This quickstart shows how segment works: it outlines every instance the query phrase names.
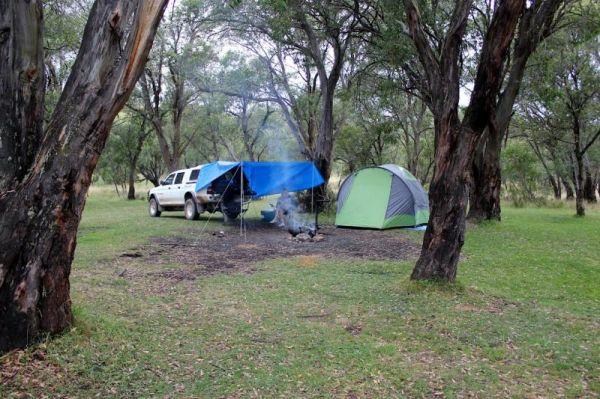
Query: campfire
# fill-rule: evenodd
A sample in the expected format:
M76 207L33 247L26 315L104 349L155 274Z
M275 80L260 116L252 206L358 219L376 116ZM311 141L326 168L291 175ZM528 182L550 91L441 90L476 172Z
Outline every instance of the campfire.
M300 233L296 235L290 235L289 238L290 240L298 242L319 242L323 240L324 240L325 236L323 234L317 233L310 235L307 233Z
M294 195L284 190L277 202L275 209L276 213L273 222L277 224L288 231L292 239L299 241L320 241L323 237L318 234L318 227L314 216L302 211L302 207Z
M288 232L290 233L293 238L301 234L305 234L312 238L317 235L317 226L313 223L309 223L302 219L302 215L296 214L292 214L286 227Z

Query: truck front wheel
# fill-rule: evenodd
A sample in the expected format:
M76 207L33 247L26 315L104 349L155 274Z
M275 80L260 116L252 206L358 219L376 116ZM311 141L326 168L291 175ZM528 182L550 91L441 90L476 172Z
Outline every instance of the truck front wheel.
M152 197L149 201L149 215L152 217L159 217L161 214L160 208L158 204L158 203L154 197Z

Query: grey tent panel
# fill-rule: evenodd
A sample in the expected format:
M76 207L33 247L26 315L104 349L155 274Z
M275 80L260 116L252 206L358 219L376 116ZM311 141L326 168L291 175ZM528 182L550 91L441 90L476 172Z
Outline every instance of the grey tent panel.
M385 217L387 219L393 216L401 214L414 214L414 202L410 190L402 179L396 175L392 173L392 178L391 187L388 205Z
M402 180L406 185L413 195L414 205L414 209L415 213L421 211L429 211L429 203L428 196L426 192L417 180Z
M338 209L341 209L343 206L345 201L350 193L353 181L354 181L355 173L353 173L345 179L340 188L338 194L337 201L338 205Z
M423 189L421 185L415 177L408 171L394 164L387 164L379 166L390 171L401 179L411 193L414 200L414 212L425 211L429 211L429 203L427 193Z
M399 167L398 165L392 164L386 164L378 166L389 171L393 174L400 177L401 178L407 177L407 176L404 172L403 168Z

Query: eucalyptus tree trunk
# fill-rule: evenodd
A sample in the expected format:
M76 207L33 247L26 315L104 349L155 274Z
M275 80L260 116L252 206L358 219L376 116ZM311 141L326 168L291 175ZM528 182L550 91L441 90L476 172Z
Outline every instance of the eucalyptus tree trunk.
M542 165L547 175L547 179L553 190L554 198L557 199L561 199L561 194L562 196L560 181L555 177L554 172L549 166L545 158L545 153L544 155L538 145L535 141L527 140L536 156Z
M317 207L321 206L323 201L327 201L327 184L331 176L332 168L332 158L334 137L333 120L333 106L334 88L337 83L339 76L331 76L322 87L328 87L322 91L321 119L319 127L319 132L314 153L314 162L325 182L315 190L315 195L317 199Z
M41 2L1 0L0 5L0 191L12 189L13 185L25 176L34 158L43 134L44 87L45 83L44 72L42 10Z
M549 182L553 190L553 194L555 199L560 200L562 196L562 192L560 182L551 174L549 174L548 177Z
M459 63L462 42L472 1L464 0L456 1L446 36L443 41L440 58L436 56L425 31L415 0L404 0L409 31L426 75L426 86L421 88L434 117L435 127L435 169L429 192L431 210L429 222L424 237L421 253L411 275L411 279L438 279L451 281L455 279L465 231L469 175L477 143L486 128L496 128L494 123L496 102L502 80L502 68L520 16L524 5L524 0L508 0L500 2L494 13L484 41L477 67L477 72L469 104L461 122L458 111L460 68Z
M254 149L254 145L255 141L250 132L249 121L250 117L248 107L248 99L242 97L241 102L242 109L239 115L241 125L243 141L247 156L249 161L255 162L257 159Z
M573 151L575 160L575 190L576 212L576 216L585 216L584 193L584 167L581 137L581 125L579 113L574 110L571 110L573 126L572 127L572 132L574 143L574 147Z
M171 171L178 169L179 165L179 160L175 145L170 145L165 131L162 113L160 106L161 102L162 84L162 72L159 72L163 65L163 59L164 57L162 44L158 56L159 59L158 66L159 71L156 77L147 69L145 73L140 77L139 83L142 90L142 96L144 103L144 108L143 112L146 118L150 121L154 131L155 131L160 151L164 165ZM174 129L177 129L176 122L176 118L174 118ZM150 78L150 84L147 82ZM170 150L173 146L173 151Z
M128 189L127 200L135 200L135 183L137 172L137 168L138 162L142 149L144 143L148 135L144 133L138 135L138 139L129 165L128 182ZM142 131L144 128L143 123L142 125Z
M437 279L449 281L455 281L458 263L462 246L464 241L466 222L466 212L468 197L468 168L474 152L478 136L476 132L462 126L458 117L458 109L452 111L452 115L444 121L435 123L436 136L438 140L435 156L435 170L430 184L429 197L431 208L430 218L424 238L421 253L411 275L411 279ZM453 153L447 150L453 148Z
M72 323L69 278L76 242L76 235L92 174L106 142L113 120L128 98L143 68L167 0L97 0L92 7L84 32L81 47L53 115L45 131L38 151L25 176L12 189L0 191L0 352L28 345L43 333L59 333ZM42 27L42 13L38 8L36 16L23 26L31 37ZM41 4L22 0L12 4ZM2 140L11 138L2 131ZM13 22L19 18L19 14L13 14Z
M483 136L477 148L471 168L472 180L470 194L468 218L472 220L501 220L501 206L500 202L501 184L501 170L500 159L502 143L502 135L497 133L493 135L489 133Z
M327 192L327 184L331 175L333 146L335 138L333 112L335 91L341 76L344 65L346 61L347 51L354 38L358 15L358 7L352 8L351 13L339 21L332 21L325 17L326 25L323 30L327 36L326 40L319 37L317 31L308 18L309 11L302 6L300 2L292 2L295 11L295 17L306 36L306 47L301 51L308 55L315 66L318 75L320 90L320 100L317 142L306 142L307 146L312 153L312 159L324 179L325 183L317 188L315 192L318 206L328 199ZM323 50L322 41L328 42L331 47L331 61L328 73L328 59ZM323 7L329 7L329 3L323 3ZM351 21L348 26L342 26ZM336 26L338 22L341 26Z
M130 168L128 174L128 188L127 199L130 200L135 200L135 166L132 161L131 165L130 163Z
M562 185L564 186L567 200L573 200L574 198L574 191L571 185L568 181L568 180L563 177L561 177Z
M586 157L584 157L584 169L585 173L584 188L583 193L585 200L589 203L597 203L596 192L595 194L596 188L596 184L595 179L591 171L589 159Z
M550 35L554 28L556 16L566 0L543 0L529 4L519 22L517 35L505 87L500 95L495 112L494 129L486 129L481 141L477 148L472 167L472 181L470 194L468 218L475 221L484 220L501 220L500 196L501 192L501 169L500 158L502 147L502 139L506 136L512 115L512 110L520 89L521 82L525 72L528 59L533 54L540 42Z
M172 146L172 161L170 165L171 170L176 170L180 168L183 149L181 137L181 125L184 111L186 106L186 102L184 90L184 83L180 75L177 71L176 67L171 67L171 71L174 88L172 110L173 135Z

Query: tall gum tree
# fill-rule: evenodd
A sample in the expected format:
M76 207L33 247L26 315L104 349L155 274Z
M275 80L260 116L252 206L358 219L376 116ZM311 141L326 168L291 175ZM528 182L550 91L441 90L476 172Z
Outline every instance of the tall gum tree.
M267 55L261 52L257 54L266 64L272 76L269 86L303 154L315 163L327 183L331 175L333 148L336 136L334 108L336 94L346 66L351 48L371 33L362 29L360 20L371 18L371 6L369 2L356 0L338 0L316 1L309 0L263 1L242 1L232 12L228 9L220 19L228 25L233 34L254 42L249 48L262 47L261 40L270 43L276 50L275 54ZM299 96L292 87L291 80L286 71L286 64L292 60L301 79L306 80L307 92L303 93L310 102L316 99L317 109L299 109L299 107L312 108L296 101ZM314 192L318 199L326 198L326 184Z
M474 3L468 0L456 0L443 40L439 46L432 45L419 9L415 0L404 0L408 34L413 43L422 67L422 79L417 80L418 88L433 114L435 130L435 141L434 172L429 191L431 212L420 256L411 275L411 279L439 279L449 281L455 280L460 253L464 240L470 169L477 143L486 127L496 128L494 123L496 99L501 87L502 71L520 17L524 7L524 0L505 0L498 3L486 33L476 69L476 75L470 101L461 120L459 116L459 91L462 68L461 61L461 50L468 18Z
M580 2L573 6L565 26L545 41L544 48L533 55L532 62L537 66L535 75L526 75L522 85L524 94L518 103L516 110L518 117L517 131L526 137L545 169L550 169L547 165L552 165L556 176L554 186L563 185L565 189L566 199L575 199L576 210L579 217L585 214L585 199L591 202L595 201L595 190L594 175L598 173L600 130L597 116L600 108L600 87L598 77L599 54L597 50L598 34L600 30L600 7L594 3Z
M96 0L90 12L78 54L68 79L43 135L39 135L43 112L37 108L44 92L37 85L44 81L37 54L43 25L41 2L21 0L0 1L2 16L0 51L10 57L2 66L1 85L9 90L1 97L11 97L14 101L0 103L0 113L11 119L3 122L0 132L3 145L18 145L17 141L40 140L34 156L22 157L18 166L27 173L15 173L9 187L0 188L0 352L27 345L44 333L58 333L68 327L72 321L69 281L70 270L76 243L76 235L92 174L105 144L114 118L127 100L144 66L167 0ZM14 62L19 59L32 61L24 62ZM25 112L32 107L36 112ZM24 92L38 94L28 96Z
M472 166L472 182L470 191L468 219L476 221L481 220L501 220L500 196L501 192L501 171L500 158L503 138L506 136L513 113L513 107L518 96L529 58L536 50L540 43L558 29L560 23L573 0L544 0L542 1L526 2L524 11L520 19L512 51L506 66L506 76L503 88L499 94L495 112L494 127L486 129L476 151Z
M181 168L186 148L194 140L196 129L186 136L184 129L184 120L190 105L194 102L198 94L191 84L194 74L201 74L213 55L200 36L203 21L203 17L197 13L193 2L181 2L173 1L169 14L157 35L156 44L150 55L151 61L146 65L144 73L139 81L140 92L133 96L141 98L142 107L134 105L131 101L129 107L147 120L154 130L165 166L171 171Z

